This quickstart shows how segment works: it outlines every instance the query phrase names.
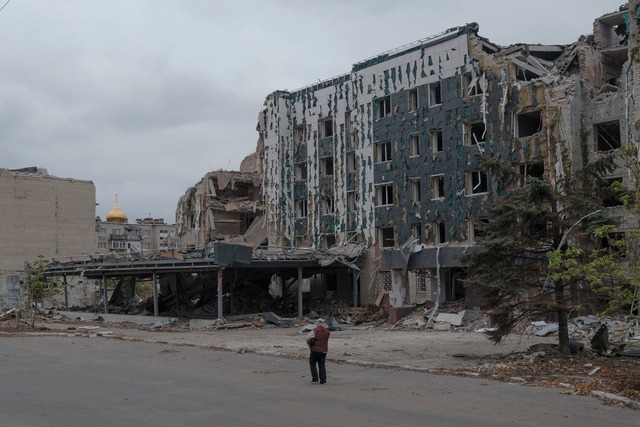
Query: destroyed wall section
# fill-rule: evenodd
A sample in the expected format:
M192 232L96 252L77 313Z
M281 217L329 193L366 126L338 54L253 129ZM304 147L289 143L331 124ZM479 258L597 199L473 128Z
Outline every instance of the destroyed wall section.
M615 152L618 168L607 177L611 180L620 180L636 200L640 197L638 182L640 178L639 156L640 150L640 113L636 107L635 100L640 94L640 57L638 53L638 42L640 35L638 28L638 0L629 2L629 8L604 15L594 20L594 44L589 53L598 59L601 66L601 80L593 82L591 89L591 108L587 111L585 137L586 152L590 161L594 160L603 155ZM638 229L640 225L638 217L621 205L606 208L620 220L616 232L624 232ZM603 136L608 136L613 143L613 147L603 146ZM615 130L613 135L602 132L602 127L610 128L611 124ZM628 148L632 148L628 156L624 155ZM631 157L635 149L636 158Z
M176 223L178 242L178 247L189 247L202 248L212 241L236 238L243 235L257 218L262 217L262 205L259 201L260 187L260 176L255 172L217 171L207 173L195 186L188 189L178 202L176 212ZM261 244L263 239L258 237L258 242L250 241L255 245ZM254 236L261 236L261 233L253 233Z

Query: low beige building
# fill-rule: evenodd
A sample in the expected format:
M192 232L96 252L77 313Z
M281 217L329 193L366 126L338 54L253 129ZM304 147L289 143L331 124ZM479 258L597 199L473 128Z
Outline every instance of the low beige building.
M96 248L95 215L96 198L94 185L92 181L50 176L44 168L30 167L16 170L0 169L0 254L0 308L14 306L21 298L20 281L24 276L25 262L35 260L39 255L48 259L94 253Z

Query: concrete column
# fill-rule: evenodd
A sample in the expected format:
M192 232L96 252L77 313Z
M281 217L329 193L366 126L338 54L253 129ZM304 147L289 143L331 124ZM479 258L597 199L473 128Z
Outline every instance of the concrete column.
M352 269L352 278L353 300L353 307L357 307L358 305L358 282L360 275L360 271L354 269L353 271Z
M222 284L223 278L223 268L219 268L218 271L218 290L217 288L218 301L217 308L218 306L217 314L218 314L217 318L220 320L224 319L223 318L223 288Z
M301 318L303 317L303 272L302 267L298 267L298 300L298 317Z
M158 300L158 279L157 274L154 270L153 272L153 276L152 283L153 292L154 312L154 316L158 317L159 313Z
M68 293L67 278L65 273L63 276L64 293L65 305L65 310L68 310L69 306L68 301Z
M106 277L103 273L102 278L103 292L104 312L106 314L108 314L108 304L107 285Z

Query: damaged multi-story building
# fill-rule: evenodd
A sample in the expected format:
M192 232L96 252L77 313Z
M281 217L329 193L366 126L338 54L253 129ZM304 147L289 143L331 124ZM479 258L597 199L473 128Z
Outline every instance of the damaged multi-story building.
M27 274L26 261L32 261L40 256L51 259L94 253L96 246L95 217L96 196L94 182L72 178L63 178L50 175L45 168L28 167L19 169L8 169L0 168L0 216L2 223L0 230L0 307L18 307L23 301L23 294L21 284ZM77 286L65 296L71 304L83 303L87 298L84 286ZM82 278L76 278L68 284L82 285Z
M263 187L266 231L269 244L277 246L327 248L358 241L368 247L357 284L347 278L336 285L348 295L356 289L362 304L372 302L385 293L392 307L400 308L429 299L443 301L465 298L468 305L476 304L476 296L462 284L467 273L457 257L474 248L478 223L488 220L485 208L497 192L496 184L478 162L477 153L495 158L519 171L523 180L531 175L555 183L602 153L638 142L639 117L634 101L638 97L637 2L594 20L594 33L569 45L516 44L503 48L480 36L478 23L461 26L355 63L349 72L294 91L276 91L268 95L258 119L264 182ZM629 175L622 169L609 179L629 181ZM638 228L631 216L622 229Z

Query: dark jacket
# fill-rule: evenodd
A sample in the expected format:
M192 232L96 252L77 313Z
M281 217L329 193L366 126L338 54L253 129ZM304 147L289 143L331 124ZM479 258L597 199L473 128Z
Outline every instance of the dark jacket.
M328 353L328 342L330 334L329 330L323 326L317 326L308 334L306 339L308 344L312 339L312 344L310 344L310 350L314 352Z

